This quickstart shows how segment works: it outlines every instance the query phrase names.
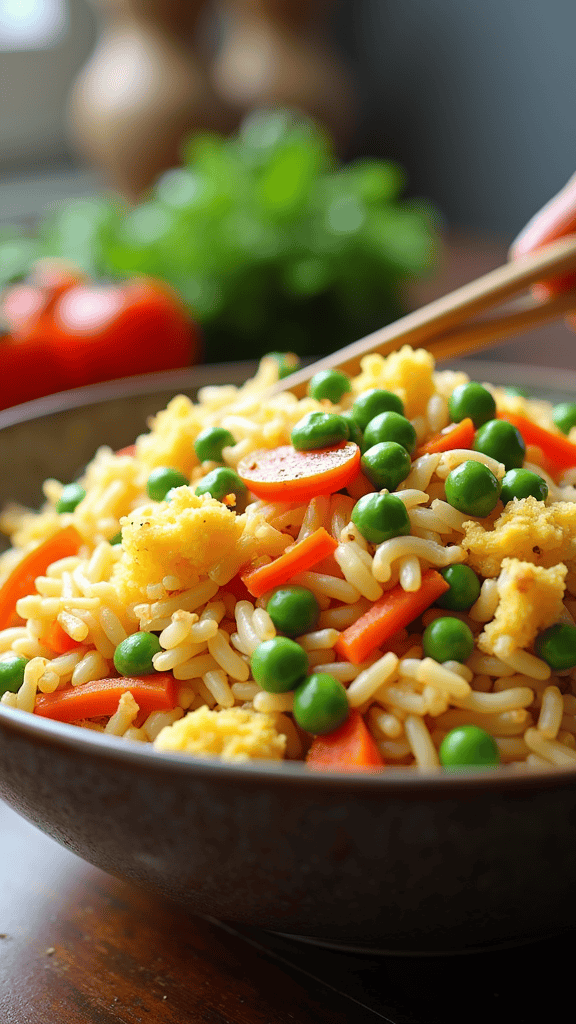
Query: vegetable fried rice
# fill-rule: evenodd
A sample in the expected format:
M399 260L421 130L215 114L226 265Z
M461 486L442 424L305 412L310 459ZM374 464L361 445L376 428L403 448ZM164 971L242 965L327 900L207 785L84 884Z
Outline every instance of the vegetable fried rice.
M240 387L205 387L194 402L180 394L150 421L149 431L119 453L102 446L77 482L46 480L41 511L5 508L0 523L13 545L0 559L0 692L3 705L170 751L237 761L256 759L305 761L312 770L456 769L576 765L576 405L554 406L470 380L462 372L436 371L430 353L406 347L386 358L370 354L354 379L332 370L312 378L307 398L269 393L284 364L265 356L255 377Z

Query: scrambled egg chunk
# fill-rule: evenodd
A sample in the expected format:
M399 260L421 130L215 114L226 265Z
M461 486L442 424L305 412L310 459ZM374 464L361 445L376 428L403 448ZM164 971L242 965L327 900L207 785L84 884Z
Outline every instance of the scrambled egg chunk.
M204 425L201 411L190 399L183 395L177 395L168 403L167 407L149 420L150 432L137 438L137 456L150 469L160 466L173 466L189 477L194 466L198 464L194 448L194 441Z
M563 599L567 569L562 563L547 569L515 558L504 558L497 584L499 602L494 619L486 625L478 641L481 650L489 654L497 653L505 657L517 649L529 647L539 631L558 621L563 610Z
M493 530L487 530L480 524L469 522L465 524L465 536L461 545L469 552L468 563L483 576L493 578L498 576L504 560L509 557L548 568L557 564L574 562L576 558L576 502L556 502L548 507L531 496L510 503L495 523Z
M182 589L195 585L200 577L208 575L217 563L226 558L232 559L243 530L242 521L222 503L207 496L198 497L186 486L175 491L171 501L143 506L121 520L123 554L116 567L115 578L127 600L135 600L144 595L148 584L160 582L166 575L174 575L181 581Z
M238 516L223 504L207 495L196 496L188 486L176 488L170 501L143 506L121 520L123 553L114 570L114 580L126 601L146 600L146 585L160 582L167 575L177 576L183 590L193 586L201 579L208 576L221 587L229 582L240 569L261 556L277 558L292 541L290 536L277 530L268 523L262 514L251 510Z
M216 712L202 706L161 731L154 742L155 749L205 756L217 756L229 761L247 761L253 759L268 759L279 760L284 757L286 737L276 731L273 716L241 708L231 708Z
M412 418L425 413L429 398L434 394L435 388L433 377L434 359L430 353L422 349L414 350L406 344L399 351L391 353L386 359L376 354L367 355L361 362L362 373L354 379L353 385L356 395L369 388L382 388L397 393L404 402L406 418Z

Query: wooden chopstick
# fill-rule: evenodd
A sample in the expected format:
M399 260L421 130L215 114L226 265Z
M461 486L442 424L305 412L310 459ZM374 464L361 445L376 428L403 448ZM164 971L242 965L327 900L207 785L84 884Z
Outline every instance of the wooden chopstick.
M433 338L424 346L432 352L437 361L461 356L495 346L522 331L527 331L558 318L576 310L576 291L569 291L551 297L543 302L531 301L499 317L490 317L449 332L438 338Z
M572 292L554 296L543 302L532 301L490 318L471 320L516 296L538 282L576 271L576 236L568 236L514 262L504 265L357 341L288 376L273 386L271 394L289 390L299 397L306 393L306 387L311 377L320 370L339 369L352 375L359 372L361 358L373 352L385 355L404 344L427 348L439 359L462 355L494 345L518 332L555 319L576 308L576 293Z

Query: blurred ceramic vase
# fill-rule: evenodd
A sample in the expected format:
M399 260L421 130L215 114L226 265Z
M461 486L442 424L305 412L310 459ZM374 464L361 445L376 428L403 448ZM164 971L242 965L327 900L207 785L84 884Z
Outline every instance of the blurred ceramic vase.
M325 39L326 22L333 0L223 0L216 6L203 0L92 0L100 12L101 30L96 49L76 80L69 102L69 122L71 135L81 153L101 171L106 183L133 199L142 194L162 171L179 163L181 140L190 133L205 130L230 131L247 111L258 106L286 106L302 109L324 123L334 135L337 147L342 150L348 140L352 119L352 86L347 72ZM218 48L209 69L209 59L196 40L205 18L216 14L219 32Z
M192 130L227 130L232 123L226 113L225 104L214 95L205 70L193 50L193 37L206 0L93 0L99 7L102 17L101 33L96 49L76 80L69 102L69 121L72 137L82 154L101 171L107 183L130 197L140 195L161 171L178 163L181 139Z
M350 137L354 108L352 80L344 64L332 47L328 39L327 22L334 0L224 0L218 7L221 20L221 44L213 65L212 76L216 91L232 107L242 112L258 106L271 107L278 106L298 108L311 115L329 128L339 150L344 149Z

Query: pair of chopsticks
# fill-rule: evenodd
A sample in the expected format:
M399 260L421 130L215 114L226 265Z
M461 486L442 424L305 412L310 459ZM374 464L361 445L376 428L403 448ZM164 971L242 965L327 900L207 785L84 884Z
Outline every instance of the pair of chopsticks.
M536 252L500 267L390 324L294 373L275 384L272 393L290 390L298 397L304 396L309 379L320 370L339 369L353 376L360 371L360 361L366 355L373 352L385 355L405 344L428 349L438 361L463 355L493 346L518 333L559 318L576 309L576 290L552 296L541 302L528 295L518 299L531 285L576 271L576 237L572 234ZM490 316L481 316L490 311L494 313Z

